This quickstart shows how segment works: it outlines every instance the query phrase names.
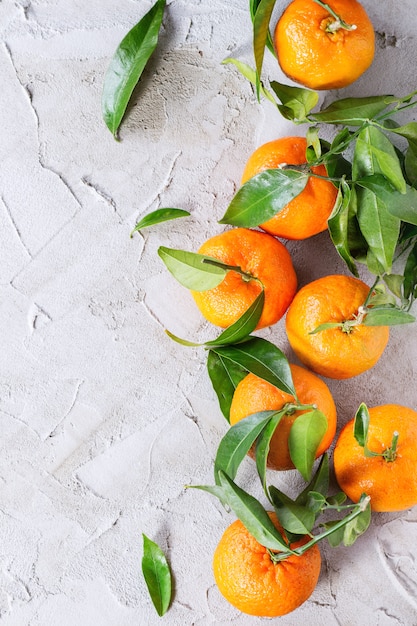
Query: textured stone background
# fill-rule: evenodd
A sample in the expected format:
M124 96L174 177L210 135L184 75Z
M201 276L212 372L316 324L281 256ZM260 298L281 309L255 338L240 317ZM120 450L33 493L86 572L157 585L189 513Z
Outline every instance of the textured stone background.
M0 158L0 315L1 333L0 370L0 622L6 626L152 626L159 623L141 577L142 531L158 542L168 555L175 577L175 600L162 623L173 626L256 625L264 620L241 615L220 598L211 574L211 553L232 517L207 493L185 490L185 484L212 483L213 458L225 425L206 374L204 350L182 348L163 334L165 328L198 342L215 336L215 330L202 320L189 294L168 274L156 253L159 244L194 250L208 237L223 230L218 223L239 182L245 160L258 144L281 135L304 132L281 119L270 103L257 104L251 89L233 68L220 65L229 54L251 63L251 32L246 0L174 0L168 2L159 48L146 71L121 130L121 143L115 142L101 120L100 101L104 72L119 41L150 7L151 2L135 0L0 0ZM350 626L417 625L417 573L416 568L417 510L375 516L370 531L350 549L323 547L323 571L314 595L298 612L278 620L281 625L314 624ZM363 0L377 31L378 52L371 70L350 89L323 96L407 93L415 89L416 23L414 0ZM337 402L340 426L350 418L362 399L370 405L396 401L417 408L416 371L417 344L415 326L393 330L388 350L373 371L354 380L329 383ZM344 271L325 233L310 240L289 245L301 285L332 270ZM128 237L138 218L160 206L178 206L192 211L190 219L167 223ZM242 485L261 496L250 459L239 474ZM261 333L291 355L281 323ZM292 472L269 478L290 491L298 485ZM272 78L283 78L271 57L265 66ZM277 0L278 13L287 2Z

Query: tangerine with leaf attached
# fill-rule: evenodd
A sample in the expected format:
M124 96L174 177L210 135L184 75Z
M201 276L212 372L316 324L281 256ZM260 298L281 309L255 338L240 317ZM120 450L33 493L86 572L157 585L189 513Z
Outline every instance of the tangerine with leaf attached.
M383 353L389 338L389 326L368 326L361 322L361 311L367 299L370 289L364 282L356 278L342 275L329 275L311 282L300 289L289 307L286 318L286 331L290 345L301 362L320 375L337 379L345 379L358 375L374 366ZM324 324L324 330L319 329Z
M312 174L302 192L291 201L273 217L260 225L262 229L273 235L292 240L306 239L327 229L327 222L335 203L337 195L337 189L330 180L326 180L327 172L325 165L311 166ZM284 137L266 143L259 147L250 157L246 164L242 178L242 183L265 170L295 166L307 166L306 152L307 148L307 140L302 137Z
M375 50L375 36L373 26L363 6L356 0L331 0L327 3L310 0L293 0L284 11L275 28L274 41L278 59L282 70L292 80L309 88L318 90L343 88L354 82L367 70L373 61Z
M257 328L262 328L276 323L285 313L295 294L297 286L297 279L290 254L283 244L268 234L246 228L236 228L212 237L201 246L199 253L219 260L228 265L240 268L246 275L246 277L234 270L228 271L222 282L215 288L205 291L192 291L195 302L206 319L215 325L225 328L237 321L247 310L263 288L265 297L263 310Z
M371 497L371 509L380 512L387 512L405 510L417 504L417 412L409 408L394 403L370 408L366 446L361 445L355 437L355 419L348 422L340 433L334 452L334 466L336 478L340 487L353 502L358 502L363 492Z
M282 391L270 383L250 373L237 385L230 408L230 424L234 424L252 413L269 410L281 410L287 403L290 405L296 402L295 397ZM335 437L337 417L335 403L328 387L319 377L306 369L297 365L291 364L290 367L294 385L300 405L313 405L327 417L327 429L316 452L316 458L325 452L329 447ZM291 458L288 443L291 428L296 419L307 410L291 410L280 421L271 439L267 462L269 468L279 470L287 470L295 468Z
M292 555L281 561L274 562L268 549L263 546L250 534L241 521L237 520L226 529L215 551L213 561L213 571L217 586L224 597L235 607L246 614L263 617L275 617L284 615L296 609L308 599L314 591L320 574L321 558L318 546L314 545L299 556ZM290 548L296 548L304 544L309 540L307 536L292 544ZM274 513L270 513L271 520L281 533L285 537Z

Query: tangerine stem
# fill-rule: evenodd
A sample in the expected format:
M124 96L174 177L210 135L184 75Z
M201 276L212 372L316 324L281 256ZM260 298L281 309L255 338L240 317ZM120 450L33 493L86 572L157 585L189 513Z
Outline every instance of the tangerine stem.
M234 271L241 275L244 281L248 282L251 280L255 280L260 284L263 289L264 287L262 281L258 278L247 272L245 272L238 266L234 266L224 263L221 261L217 261L213 259L207 259L209 258L203 260L203 263L209 264L223 269L229 271Z
M370 501L370 496L363 494L360 500L352 512L322 533L316 536L308 542L297 548L292 552L299 556L300 556L317 543L327 537L341 528L364 512L368 506ZM288 553L275 553L273 561L278 562L290 556Z
M344 21L328 4L323 2L320 0L312 0L317 4L329 12L329 14L333 17L335 21L327 25L326 31L332 33L336 32L340 29L344 29L349 31L356 30L357 26L354 24L349 24Z

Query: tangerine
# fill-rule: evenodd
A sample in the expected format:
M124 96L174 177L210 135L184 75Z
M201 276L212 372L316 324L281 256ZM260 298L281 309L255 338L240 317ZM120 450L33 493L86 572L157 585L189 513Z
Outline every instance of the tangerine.
M266 410L279 410L287 403L293 403L295 399L289 394L282 391L270 383L250 373L237 385L230 408L230 423L233 425L250 414ZM326 432L316 452L316 458L325 452L329 447L335 435L337 418L335 403L328 387L319 377L300 366L291 364L290 366L294 384L300 404L315 405L326 416L328 424ZM288 439L292 425L299 415L307 411L294 411L284 416L279 423L271 439L267 463L269 468L279 470L286 470L293 469L294 465L291 459L288 444Z
M381 356L389 340L389 326L367 326L359 322L359 313L369 293L369 287L362 281L356 278L340 275L329 275L311 282L300 289L289 307L286 318L286 331L290 345L301 362L320 375L337 379L344 379L358 375L374 366ZM337 326L313 333L319 326L326 323L332 323Z
M334 449L334 466L336 478L340 487L353 502L357 502L363 492L371 497L371 509L380 512L389 512L407 509L417 504L417 412L409 408L394 403L375 407L369 409L369 425L367 447L378 456L366 456L363 448L356 440L354 434L354 420L349 421L341 432ZM393 447L392 443L396 432L398 436L398 441Z
M282 70L292 80L309 88L318 90L342 88L352 83L367 70L373 61L375 50L375 36L372 24L363 6L356 0L330 0L330 10L315 0L293 0L284 11L277 24L274 34L274 41L278 59Z
M321 558L318 546L314 545L300 556L292 555L284 560L277 562L272 561L269 551L250 534L241 521L237 520L226 529L215 551L213 561L213 571L217 586L224 597L239 610L250 615L265 617L282 616L296 609L309 598L315 588L320 574ZM296 548L304 544L309 540L307 536L292 544L290 548ZM270 513L270 518L281 533L285 537L274 513Z
M260 225L262 229L273 235L293 240L305 239L324 231L327 227L327 220L331 213L337 197L337 190L331 181L323 179L328 176L325 165L311 166L311 172L324 178L310 177L303 191L290 202L272 218ZM306 164L306 158L307 140L302 137L284 137L266 143L259 147L250 157L245 167L242 178L242 184L264 170L293 165L297 166Z
M235 271L229 271L221 283L215 288L200 292L192 291L195 302L206 319L215 325L225 328L234 323L250 306L259 294L263 285L265 296L264 307L257 328L262 328L274 324L283 316L295 294L297 286L297 279L290 254L284 245L269 234L243 228L236 228L210 238L199 248L199 253L216 258L228 265L240 267L249 277L249 279Z

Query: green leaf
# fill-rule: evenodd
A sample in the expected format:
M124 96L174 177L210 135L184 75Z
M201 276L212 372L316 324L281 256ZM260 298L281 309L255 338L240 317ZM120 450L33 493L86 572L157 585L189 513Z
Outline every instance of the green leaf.
M334 208L328 220L328 227L330 236L335 247L339 255L345 262L352 274L358 277L358 271L354 259L351 254L349 247L349 223L351 195L351 189L344 179L342 179Z
M275 527L261 503L252 496L236 485L232 479L222 472L219 472L219 481L224 495L224 499L249 532L261 545L272 550L288 551L289 549L278 530Z
M389 128L390 132L397 134L404 137L411 142L417 143L417 122L414 121L402 126L391 127Z
M327 418L320 410L314 410L299 415L292 425L288 441L290 454L292 460L296 468L301 474L305 480L310 480L313 465L316 453L326 431L328 426Z
M346 502L347 498L346 494L343 492L338 492L327 499L328 504L334 506L338 507L342 505Z
M369 503L367 508L358 516L346 524L344 529L343 540L343 544L346 546L351 546L355 542L357 538L361 535L368 529L371 519L371 508Z
M370 417L368 409L365 403L361 403L356 413L354 420L354 436L358 444L363 448L367 446L368 434L369 429Z
M417 190L407 185L404 195L395 190L385 177L379 174L373 174L365 177L356 181L356 184L373 192L381 202L385 204L386 209L390 214L398 219L417 226Z
M320 158L322 150L322 145L318 133L318 129L314 126L309 126L306 137L307 143L307 156L309 156L309 151L311 154L311 158L308 158L308 162L313 162Z
M415 317L405 311L396 308L382 307L380 308L371 308L367 313L363 323L366 326L390 326L406 324L415 322Z
M267 491L266 480L267 461L270 448L270 442L280 421L285 417L285 410L275 412L271 417L271 418L259 435L256 444L256 456L255 454L257 470L265 493L268 495Z
M417 278L417 244L414 244L408 256L405 264L404 273L404 285L403 289L405 298L414 298L416 294Z
M353 164L353 179L357 180L373 174L382 174L391 184L396 189L401 193L405 193L406 189L406 182L403 175L400 162L393 146L383 132L372 126L368 126L362 130L357 138L356 143Z
M269 25L272 13L276 0L260 0L257 6L253 19L253 48L255 60L257 83L256 88L258 100L259 99L260 87L260 79L261 75L265 49L270 36Z
M417 142L411 141L410 140L408 148L405 155L405 170L408 180L414 187L417 183Z
M223 331L215 340L209 341L205 344L208 347L222 346L239 343L247 339L251 332L256 328L263 311L265 296L264 289L263 288L254 301L243 315L234 323Z
M223 347L217 347L210 349L225 360L244 368L247 372L251 372L257 376L269 382L278 388L285 392L295 396L295 391L292 379L290 367L287 359L283 353L273 344L262 338L254 337L248 341L239 345Z
M294 535L303 535L310 534L316 520L315 512L302 505L296 503L272 485L269 490L277 516L281 524L286 531Z
M164 262L167 268L180 283L187 288L197 291L203 291L211 289L215 287L221 283L227 273L228 269L217 266L219 260L196 253L183 251L160 246L158 250L158 254ZM207 262L207 260L215 261L216 265Z
M396 102L396 98L392 96L372 96L363 98L346 98L335 101L329 106L318 113L312 114L309 117L310 121L334 124L344 124L350 126L359 126L364 122L374 117L386 109L390 103Z
M165 556L160 547L143 534L143 546L142 569L143 575L152 601L159 616L163 616L168 609L171 599L172 587L171 574L169 566Z
M337 154L344 152L351 142L353 138L352 133L348 128L343 128L334 138L331 145L330 149L332 153Z
M214 390L218 398L220 408L227 421L230 421L230 407L235 389L241 380L247 375L248 371L243 367L230 359L226 359L210 350L208 356L207 363L208 373Z
M396 274L388 274L384 276L384 280L386 284L389 289L396 297L401 298L402 296L402 292L404 281L404 276Z
M262 290L248 309L238 320L224 330L216 339L203 343L197 343L182 339L167 330L165 331L168 336L179 344L189 347L200 347L204 346L208 347L219 346L223 346L238 343L248 339L249 335L256 327L261 316L264 304L264 290Z
M285 118L298 123L305 122L308 114L318 103L319 97L317 92L302 88L286 85L275 81L271 81L270 85L282 104L278 108Z
M104 122L115 137L133 91L149 59L156 48L166 2L166 0L158 0L145 15L128 33L123 39L116 50L104 79L102 98L102 111Z
M277 168L267 170L255 175L240 187L231 202L225 214L219 223L250 228L257 226L272 218L287 205L290 201L301 193L307 184L310 174L289 169L285 170Z
M161 208L150 213L143 217L136 225L131 234L131 238L134 232L139 231L144 228L152 226L156 224L191 215L188 211L176 208Z
M235 424L230 428L220 442L217 452L214 466L215 482L219 485L219 474L222 472L228 475L233 481L236 476L238 468L259 435L276 414L276 411L262 411L248 416Z
M327 452L321 458L316 471L311 481L299 495L296 499L297 504L306 505L308 501L310 492L317 492L321 494L325 497L327 494L329 487L329 462Z
M314 491L309 491L307 501L307 505L309 509L315 513L315 516L321 512L323 508L326 504L326 499L324 495L318 492Z
M249 0L250 16L253 24L255 17L258 8L261 2L261 0ZM268 28L268 33L267 38L266 45L270 51L274 56L276 56L274 46L271 35Z
M381 196L364 187L356 189L357 197L357 216L358 222L361 232L369 247L368 257L369 259L369 252L374 255L378 265L374 268L368 260L368 269L374 273L379 274L391 271L392 264L400 230L400 220L391 214Z
M256 71L246 64L236 59L230 57L223 60L221 64L233 64L238 70L249 82L255 86L257 85L256 76ZM266 89L260 80L260 93L274 104L277 104L272 94Z

